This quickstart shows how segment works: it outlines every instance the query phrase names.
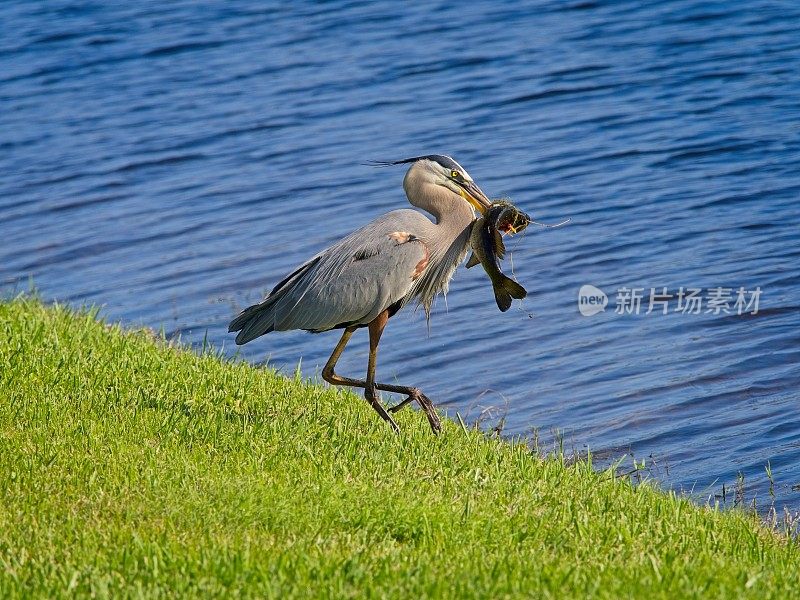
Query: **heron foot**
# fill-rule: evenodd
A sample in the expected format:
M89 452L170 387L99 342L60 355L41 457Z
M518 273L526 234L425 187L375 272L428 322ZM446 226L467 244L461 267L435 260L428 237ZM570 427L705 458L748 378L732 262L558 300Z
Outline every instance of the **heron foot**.
M441 432L441 422L439 417L431 400L417 388L410 388L408 397L398 404L388 409L393 413L397 412L410 403L416 401L425 413L427 417L433 433L437 434Z
M364 394L365 397L372 407L382 419L389 423L389 424L396 433L400 433L400 429L392 417L380 403L376 387L374 385L370 386L366 386Z

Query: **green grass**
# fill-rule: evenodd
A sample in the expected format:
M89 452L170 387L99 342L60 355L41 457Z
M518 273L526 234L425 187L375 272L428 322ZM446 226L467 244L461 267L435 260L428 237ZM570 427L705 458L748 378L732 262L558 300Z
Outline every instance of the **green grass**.
M395 597L728 597L798 597L799 546L764 529L751 514L713 511L642 485L637 487L583 463L573 465L532 455L524 445L495 441L448 421L441 436L432 437L425 417L413 410L397 414L403 434L393 435L361 397L285 378L272 372L172 348L143 332L128 332L96 322L93 314L79 314L22 299L0 304L0 597L122 596Z

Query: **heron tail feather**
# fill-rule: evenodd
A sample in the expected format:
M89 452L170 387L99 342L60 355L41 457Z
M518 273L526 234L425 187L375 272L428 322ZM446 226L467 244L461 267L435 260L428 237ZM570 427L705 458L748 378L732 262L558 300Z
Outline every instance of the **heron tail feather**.
M236 345L242 345L258 337L274 330L274 315L272 309L275 298L269 298L263 302L249 307L245 309L234 319L230 322L228 332L239 332L235 339Z
M246 308L234 319L230 322L228 332L239 332L235 339L236 345L242 345L260 336L275 330L275 303L298 284L319 261L321 257L317 256L300 266L277 284L262 302Z

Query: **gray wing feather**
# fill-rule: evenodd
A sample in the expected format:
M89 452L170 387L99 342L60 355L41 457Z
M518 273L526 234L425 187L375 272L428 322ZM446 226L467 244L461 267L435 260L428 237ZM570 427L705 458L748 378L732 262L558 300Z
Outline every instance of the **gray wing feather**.
M229 331L239 331L235 342L242 344L273 330L305 329L315 331L322 331L345 325L366 324L391 305L405 298L414 285L413 275L417 266L428 254L422 239L413 238L415 230L432 226L427 218L413 210L399 210L386 214L323 251L300 267L277 286L261 303L245 309L230 325ZM389 235L402 230L413 236L402 243Z

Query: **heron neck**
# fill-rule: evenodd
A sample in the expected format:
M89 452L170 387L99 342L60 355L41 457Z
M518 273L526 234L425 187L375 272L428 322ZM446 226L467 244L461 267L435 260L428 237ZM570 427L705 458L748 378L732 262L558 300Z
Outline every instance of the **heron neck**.
M406 191L410 204L424 210L433 216L441 231L452 232L454 238L465 229L475 218L473 209L464 199L444 187L426 182L416 182L406 180Z
M464 201L461 197L451 194L447 201L446 208L438 214L432 213L436 220L437 225L448 231L458 234L474 220L475 214L471 206Z

